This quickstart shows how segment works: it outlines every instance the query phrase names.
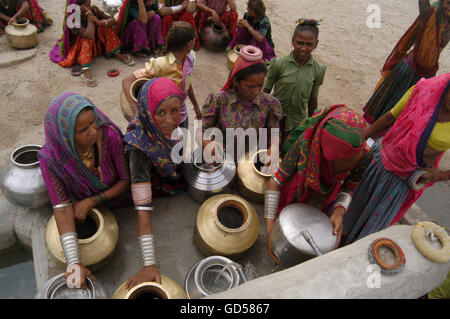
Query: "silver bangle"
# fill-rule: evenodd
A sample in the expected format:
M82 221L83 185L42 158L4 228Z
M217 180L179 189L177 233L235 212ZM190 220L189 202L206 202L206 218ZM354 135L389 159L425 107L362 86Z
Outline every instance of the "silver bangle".
M78 247L78 244L77 233L73 232L69 232L64 234L60 236L60 239L61 245L63 249L67 267L68 266L74 264L80 263L80 255Z
M153 211L154 209L153 207L137 206L135 206L135 210L140 211Z
M73 204L71 203L61 203L63 204L58 204L53 206L53 209L57 209L69 207Z
M139 237L139 241L143 260L144 267L147 266L156 265L155 249L154 244L154 238L152 234L147 234L149 235L144 235Z
M275 191L267 190L265 191L264 204L264 218L272 219L276 219L277 215L280 193L279 191Z
M182 12L182 5L178 5L170 7L172 12L172 14L174 14Z
M337 196L335 203L333 207L335 208L340 207L345 207L343 208L347 211L351 203L352 199L352 195L349 194L345 192L340 192Z

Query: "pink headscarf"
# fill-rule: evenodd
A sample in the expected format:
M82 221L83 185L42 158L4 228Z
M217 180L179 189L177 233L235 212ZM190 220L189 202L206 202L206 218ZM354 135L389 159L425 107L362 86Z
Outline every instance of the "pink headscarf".
M427 143L428 139L424 140L423 136L426 132L430 133L435 125L429 125L431 121L437 122L437 107L450 80L450 72L430 79L422 79L416 85L403 111L385 137L382 143L382 160L385 168L399 176L403 177L407 177L417 169L420 165L418 158L423 156L420 152L419 148L420 144ZM438 159L437 166L440 159Z
M240 54L233 67L231 74L228 79L221 91L224 91L230 88L234 77L238 72L250 66L255 64L264 63L263 56L263 52L258 48L254 46L248 45L240 49Z

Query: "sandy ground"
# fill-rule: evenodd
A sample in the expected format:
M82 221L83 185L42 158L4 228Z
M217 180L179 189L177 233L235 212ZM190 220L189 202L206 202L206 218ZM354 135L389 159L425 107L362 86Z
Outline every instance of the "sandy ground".
M379 72L387 56L400 37L418 14L417 0L341 0L337 1L321 0L310 1L302 0L286 0L280 1L266 0L267 14L271 19L277 55L287 55L291 49L290 41L296 20L301 17L310 17L322 20L320 30L320 43L314 55L318 61L327 65L328 69L319 97L320 106L343 103L360 110L370 96L379 78ZM63 69L49 60L48 53L60 36L65 0L39 0L40 5L45 8L54 20L54 24L39 35L38 52L34 58L20 64L0 69L0 137L0 168L4 165L13 149L28 143L43 144L44 140L43 119L50 100L65 91L73 91L88 97L124 130L127 124L120 112L119 99L122 79L134 70L143 66L144 62L137 62L135 66L129 67L114 59L96 58L93 65L93 73L99 84L96 88L88 88L81 79L70 76L70 69ZM212 53L203 48L197 54L197 62L193 77L193 83L199 104L204 101L208 93L219 90L225 81L228 74L226 53ZM371 3L377 3L381 10L381 29L371 29L367 27L366 21L370 14L366 10ZM450 55L448 47L441 56L439 74L450 71ZM118 68L122 74L116 78L109 78L106 73L108 68ZM237 0L240 17L244 14L247 0ZM0 52L10 50L4 35L0 39ZM446 154L441 166L450 170L450 154ZM101 6L101 0L94 0L93 3Z

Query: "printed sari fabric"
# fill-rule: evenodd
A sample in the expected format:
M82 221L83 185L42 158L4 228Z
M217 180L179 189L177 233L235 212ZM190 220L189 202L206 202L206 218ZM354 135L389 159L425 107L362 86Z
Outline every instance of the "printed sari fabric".
M67 92L53 99L46 113L44 122L45 138L45 143L39 154L39 159L42 175L50 197L52 205L70 201L78 201L95 195L108 189L119 180L129 179L128 166L123 149L121 130L89 100L75 93ZM102 136L101 143L98 147L99 159L99 166L91 172L82 161L75 147L74 134L76 119L79 113L90 106L95 114L96 123ZM105 205L111 207L123 206L131 203L131 193L127 192L116 198L108 201Z
M153 16L146 24L138 20L139 14L139 10L136 2L131 0L126 0L120 10L117 26L118 24L117 33L123 43L124 48L132 53L136 53L140 52L149 53L153 50L157 49L163 45L162 32L161 34L162 26L162 19L156 12ZM146 11L158 11L158 1L156 0L150 6L146 6Z
M373 161L366 171L360 186L355 193L352 202L344 219L344 235L346 244L350 243L372 233L379 231L400 220L412 205L422 194L426 188L430 187L435 183L429 183L423 190L415 191L409 187L409 180L423 167L427 167L423 159L426 146L437 121L441 104L450 87L450 73L428 79L423 79L418 82L411 95L403 111L383 140L381 146L376 146L376 154ZM437 168L444 152L433 165Z
M344 105L337 105L321 109L293 130L284 146L284 153L278 171L273 174L282 184L280 190L280 199L278 213L286 206L293 203L306 203L314 206L327 213L331 213L331 208L340 189L344 188L354 190L361 180L364 170L371 163L373 153L366 145L363 135L366 125L364 119L352 109ZM362 154L360 158L352 168L339 174L333 174L332 170L331 161L350 158L360 153Z
M30 23L36 26L39 32L43 32L46 26L50 25L50 21L48 21L39 5L36 0L3 0L0 4L0 11L10 17L14 15L20 8L22 4L26 1L30 5L30 9L27 11L23 17L29 19ZM0 29L4 29L7 25L0 19Z
M172 147L180 141L172 140L161 132L154 118L154 113L158 106L167 99L173 97L177 97L181 100L181 95L177 85L172 80L165 78L156 78L145 83L140 91L137 104L137 115L131 120L124 138L125 145L125 150L129 153L141 153L132 155L130 159L130 166L132 173L132 183L138 182L149 181L151 170L151 178L152 188L163 194L176 195L186 190L186 187L181 170L181 166L172 161ZM143 156L147 157L145 161L139 159ZM134 167L137 165L141 165L141 167ZM135 158L139 163L134 162Z
M63 36L56 43L49 55L52 61L63 67L70 67L75 64L79 64L83 67L90 67L93 58L104 55L108 58L113 56L121 50L122 44L114 29L110 27L100 26L96 26L95 39L91 40L80 36L79 34L81 30L77 28L69 29L66 23L68 5L76 3L76 0L68 0L66 4L66 15L63 21ZM109 17L102 11L96 7L92 6L91 10L98 19L105 19ZM87 18L83 14L81 21L82 28L87 28Z
M377 85L373 94L363 109L365 113L365 117L368 122L372 123L388 111L393 108L398 101L408 89L417 83L422 77L429 78L435 75L439 68L439 60L441 49L442 32L444 31L442 7L442 0L431 6L426 16L424 17L419 16L410 27L399 41L387 59L382 70L383 74ZM406 57L413 45L413 62Z
M196 51L200 50L200 39L198 35L198 32L194 16L191 14L185 11L182 12L177 14L168 15L163 18L162 24L162 35L164 40L166 41L167 39L168 32L174 21L182 21L190 23L194 27L196 34L195 42L195 46L194 47Z

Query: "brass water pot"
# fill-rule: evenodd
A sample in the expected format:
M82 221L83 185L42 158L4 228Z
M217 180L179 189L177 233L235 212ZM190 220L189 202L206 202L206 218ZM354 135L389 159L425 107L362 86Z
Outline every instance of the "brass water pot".
M14 23L10 25L6 26L5 30L7 37L9 43L12 47L20 49L26 49L31 48L37 45L38 43L37 29L35 25L30 24L28 19L24 18L19 18L18 23Z
M121 89L120 102L121 111L125 119L129 122L134 115L136 110L130 105L123 91ZM139 78L132 83L130 87L130 94L134 102L137 102L138 97L140 90L145 83L149 80L151 79L147 78Z
M86 228L90 224L95 224L94 228L96 229L94 233L87 233L86 236L81 236L79 231L78 242L81 260L82 264L92 270L99 270L108 263L114 251L118 241L119 231L118 225L116 219L109 209L102 207L100 208L92 208L85 221ZM55 218L53 215L47 226L45 237L48 248L56 260L57 265L64 270L66 269L65 258L63 250L60 243L60 236L57 227Z
M198 211L194 236L195 245L207 256L216 255L232 257L239 257L254 245L259 235L259 218L253 206L240 196L227 194L220 194L212 197L205 201Z
M239 160L237 169L238 177L238 189L240 194L245 198L251 201L258 203L264 203L264 195L266 184L270 178L272 174L266 174L261 172L258 168L260 165L256 158L260 154L267 153L267 150L263 150L255 151L254 150L245 154L243 159Z
M237 44L233 49L228 52L227 57L227 66L230 70L232 69L240 54L240 49L246 45L243 44Z
M129 290L125 289L126 283L125 281L115 292L112 297L112 299L187 299L187 296L184 290L173 280L163 275L161 275L162 284L154 282L145 282L135 286Z

